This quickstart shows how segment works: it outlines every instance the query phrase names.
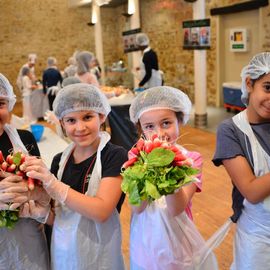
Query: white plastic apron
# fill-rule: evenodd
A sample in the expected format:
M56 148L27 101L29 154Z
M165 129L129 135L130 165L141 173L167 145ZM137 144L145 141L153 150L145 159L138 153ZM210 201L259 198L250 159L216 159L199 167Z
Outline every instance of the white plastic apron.
M49 257L47 245L44 233L41 229L39 223L32 219L28 218L20 218L14 229L10 230L5 228L0 228L0 270L8 270L6 269L15 270L49 270ZM16 129L6 123L4 130L7 134L13 146L14 152L21 151L27 154L27 150L22 142Z
M270 211L269 196L263 201L256 204L249 203L247 200L244 200L244 209L237 223L237 228L235 237L234 260L230 270L265 270L270 269ZM253 132L246 115L246 111L244 111L233 117L233 121L241 131L247 135L250 142L252 152L254 167L254 173L257 177L263 175L269 172L270 158L268 154L262 148Z
M185 211L176 217L171 216L168 211L164 195L160 199L156 200L146 207L142 213L132 215L130 234L130 269L133 270L204 270L217 270L218 268L215 257L207 243L205 242L194 224L187 215Z
M162 84L162 76L160 71L158 70L152 69L151 72L151 76L149 80L142 86L145 88L149 88L157 86L161 86ZM140 79L141 81L144 77L146 73L145 66L142 60L141 59L140 68Z
M56 215L53 228L52 243L52 268L56 270L84 270L88 269L95 270L123 270L124 266L121 249L121 231L118 213L116 209L108 220L102 224L86 218L78 213L71 210L63 204L56 207ZM94 196L98 190L101 178L101 151L110 139L110 135L105 132L101 132L101 138L97 153L96 160L88 186L87 195ZM74 144L71 144L63 153L59 164L58 179L62 178L64 168L67 161L74 148Z

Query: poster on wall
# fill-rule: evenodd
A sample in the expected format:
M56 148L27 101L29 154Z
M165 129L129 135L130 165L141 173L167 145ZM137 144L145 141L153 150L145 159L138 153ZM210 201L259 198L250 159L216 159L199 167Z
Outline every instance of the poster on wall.
M247 52L248 50L249 44L248 32L246 28L238 28L236 29L230 29L230 51L235 52Z
M131 30L123 32L122 33L123 41L124 53L130 53L128 52L138 51L139 49L138 45L136 43L136 35L139 33L141 33L141 29L139 28Z
M184 21L182 25L183 27L183 49L209 49L210 47L210 19L203 19L201 20L196 20Z

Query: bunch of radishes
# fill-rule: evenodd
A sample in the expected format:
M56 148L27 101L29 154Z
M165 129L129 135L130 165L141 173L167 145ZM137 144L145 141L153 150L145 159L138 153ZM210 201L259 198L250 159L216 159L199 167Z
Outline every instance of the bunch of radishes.
M131 148L128 153L128 161L125 162L122 167L125 169L126 168L133 165L138 159L141 154L141 151L146 152L144 153L148 154L156 148L162 148L167 149L172 151L175 155L174 159L172 163L173 166L192 166L193 162L193 160L185 156L180 148L175 145L169 143L165 140L160 139L157 134L154 134L151 138L146 140L147 139L140 138L134 147Z
M20 151L12 154L9 154L5 159L3 155L1 149L0 152L0 169L5 172L10 173L16 174L17 175L23 177L23 179L27 181L27 183L29 190L33 190L36 184L40 185L39 181L34 179L27 176L25 172L25 163L24 165L25 160L25 156L26 155L21 152Z

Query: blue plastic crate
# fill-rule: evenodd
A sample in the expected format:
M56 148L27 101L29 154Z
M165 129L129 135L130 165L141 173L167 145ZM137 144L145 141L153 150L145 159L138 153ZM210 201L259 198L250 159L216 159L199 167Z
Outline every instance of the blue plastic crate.
M245 108L245 105L242 103L241 98L241 93L242 95L241 89L232 88L223 86L223 90L224 104L230 105L238 107Z

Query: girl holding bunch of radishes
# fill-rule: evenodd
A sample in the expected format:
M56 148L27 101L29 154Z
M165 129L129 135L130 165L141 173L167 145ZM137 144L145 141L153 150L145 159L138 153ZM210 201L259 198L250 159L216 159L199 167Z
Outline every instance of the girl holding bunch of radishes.
M29 154L39 156L39 150L35 140L31 132L24 130L17 130L8 124L10 118L10 114L16 101L16 97L13 92L13 89L6 77L0 74L0 161L1 165L0 178L0 214L18 209L23 203L27 207L29 203L37 208L40 207L41 199L44 204L42 208L46 216L49 211L49 203L50 199L48 195L40 189L29 197L30 193L28 190L27 184L20 175L15 175L13 171L14 164L10 158L10 153L19 151L25 155ZM27 269L44 270L49 269L49 256L43 229L40 225L40 216L33 212L32 219L28 218L20 218L12 229L7 228L9 224L4 224L4 219L1 214L0 238L0 269ZM6 163L2 161L8 160L9 166L9 170ZM7 169L8 173L5 171Z
M192 220L191 205L191 200L194 194L201 191L201 173L198 173L196 181L177 190L172 194L162 197L151 202L144 201L138 206L132 206L132 216L130 236L130 262L131 270L144 270L148 269L157 270L179 270L201 269L210 270L217 269L216 261L214 256L210 251L209 256L205 256L207 248L204 241L195 226ZM130 115L131 121L138 125L139 129L144 137L149 138L157 135L159 139L179 148L184 155L194 161L193 166L201 170L202 163L202 159L200 154L196 152L191 152L176 143L179 138L181 125L184 125L188 120L191 108L191 103L187 95L180 90L166 86L152 87L146 91L139 94L133 101L130 108ZM145 152L149 146L145 145Z
M48 170L42 160L31 157L26 159L26 171L28 176L41 180L45 189L52 198L56 200L55 215L53 227L51 250L52 269L81 270L89 269L96 270L123 270L124 266L121 249L121 233L119 217L119 213L123 198L121 188L122 177L120 175L121 167L128 157L125 149L110 143L110 137L108 133L99 131L111 109L105 95L94 85L79 83L66 86L59 92L53 104L54 113L59 120L65 133L72 142L63 152L55 156L51 168L52 173Z

